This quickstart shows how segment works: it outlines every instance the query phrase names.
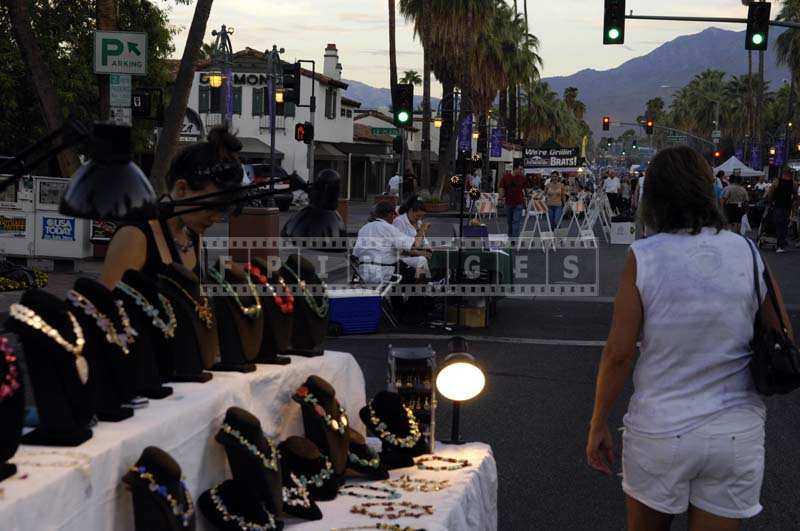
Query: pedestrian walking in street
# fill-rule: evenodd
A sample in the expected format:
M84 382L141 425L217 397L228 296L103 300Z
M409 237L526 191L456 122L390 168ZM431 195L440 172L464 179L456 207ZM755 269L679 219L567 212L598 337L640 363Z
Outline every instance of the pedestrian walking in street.
M524 175L521 168L517 167L513 174L504 176L499 184L499 198L505 200L508 228L508 234L509 238L516 238L520 236L522 212L525 205L525 196L524 191L529 185L528 181Z
M558 229L557 224L560 222L566 198L566 188L556 173L546 186L545 191L547 205L550 225L553 230Z
M796 192L793 182L791 171L787 169L782 172L780 177L776 179L770 189L769 198L772 202L773 206L773 217L776 229L777 245L776 253L782 253L786 251L788 244L787 238L788 234L789 214L796 197Z
M778 327L777 313L769 302L757 301L750 241L724 229L725 220L716 206L712 170L700 154L685 146L660 151L648 168L642 205L642 217L652 235L632 244L617 293L612 324L598 372L594 408L586 452L590 466L611 476L614 459L613 441L608 425L610 412L634 366L637 340L642 342L633 374L634 392L623 421L622 486L626 496L629 531L668 531L674 516L689 511L690 530L738 530L742 519L753 517L761 511L760 494L764 470L765 405L755 389L749 367L754 318L760 307L767 325ZM762 294L768 293L763 278L764 263L757 259ZM786 317L782 298L776 284L779 311Z
M611 208L615 213L619 213L619 195L621 184L619 179L614 172L609 172L603 183L603 190L607 195Z
M739 233L742 218L744 215L746 205L749 199L749 195L746 189L740 185L741 177L735 176L731 176L730 185L724 188L721 197L721 201L728 224L728 228L734 232Z
M401 176L397 173L391 177L388 182L387 186L388 190L388 194L394 196L399 196L400 189L402 181Z

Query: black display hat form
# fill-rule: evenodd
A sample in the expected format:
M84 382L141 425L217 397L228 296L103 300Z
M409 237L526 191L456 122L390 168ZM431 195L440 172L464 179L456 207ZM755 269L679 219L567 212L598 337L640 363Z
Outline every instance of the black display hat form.
M325 295L319 291L324 289L312 262L306 258L292 254L288 256L280 273L289 286L297 286L292 325L292 346L290 354L308 357L320 356L324 354L323 344L327 335L329 302ZM299 287L300 281L305 282L308 292L307 296Z
M290 352L294 314L294 308L288 313L284 313L278 306L273 296L268 293L261 293L262 312L264 319L264 331L261 345L256 363L283 365L291 363L291 358L279 355ZM270 265L261 258L256 257L251 259L251 265L257 267L268 279L274 290L280 290L281 285L280 280L285 280L277 270L270 275ZM262 286L258 287L262 290L266 288Z
M345 472L348 460L348 444L347 429L349 422L345 411L335 397L335 390L331 384L317 375L312 375L297 389L292 398L301 405L304 428L306 437L316 445L321 453L329 457L334 467L336 474L341 475Z
M356 475L366 477L373 480L384 480L390 478L385 465L381 459L379 454L375 453L368 445L363 435L348 427L349 449L348 463L347 468L348 472L352 472Z
M182 481L180 467L171 456L159 448L151 446L144 449L136 463L121 480L133 493L134 518L136 531L194 531L196 524L196 516L190 494ZM171 496L181 509L177 515L173 506L167 501L167 495ZM152 482L141 476L144 474L152 475ZM185 522L181 515L187 516Z
M296 477L308 490L312 501L329 501L336 498L340 484L340 480L335 474L331 463L310 440L302 437L292 436L282 442L279 446L281 458L281 470L284 488L297 487L291 476ZM284 509L287 514L296 514L290 511L291 504L284 503Z
M389 470L414 466L413 458L427 453L427 445L424 437L420 435L413 447L408 448L386 439L386 433L392 434L397 438L406 438L411 436L413 414L409 414L399 394L381 390L365 407L360 410L359 415L369 432L380 438L382 443L381 459ZM378 428L382 422L386 427L383 434ZM374 418L370 412L370 407L376 416Z
M245 483L235 480L227 480L219 485L202 493L198 500L198 507L204 516L216 529L224 531L252 531L283 530L284 523L277 519L277 515L271 513L247 486Z

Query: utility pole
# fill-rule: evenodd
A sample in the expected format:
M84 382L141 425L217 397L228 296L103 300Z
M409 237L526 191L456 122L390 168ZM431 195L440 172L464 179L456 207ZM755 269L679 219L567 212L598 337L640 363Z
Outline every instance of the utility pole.
M268 90L270 121L270 191L274 193L274 183L276 176L276 152L275 148L276 126L276 104L275 104L277 84L282 76L282 67L280 58L280 54L286 51L282 48L278 49L274 44L272 50L264 53L267 59L268 81ZM267 197L267 208L274 207L275 203L273 195Z

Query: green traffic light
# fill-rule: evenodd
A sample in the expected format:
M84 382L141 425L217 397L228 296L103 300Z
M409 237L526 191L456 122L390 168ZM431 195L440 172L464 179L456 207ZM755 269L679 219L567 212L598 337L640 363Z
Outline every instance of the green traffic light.
M619 39L620 35L620 30L616 28L613 28L609 29L608 34L609 39L614 40L615 40Z
M754 45L761 45L764 41L764 35L759 33L756 33L752 35L751 40Z
M407 111L400 111L397 115L398 121L401 123L406 123L409 121L410 115Z

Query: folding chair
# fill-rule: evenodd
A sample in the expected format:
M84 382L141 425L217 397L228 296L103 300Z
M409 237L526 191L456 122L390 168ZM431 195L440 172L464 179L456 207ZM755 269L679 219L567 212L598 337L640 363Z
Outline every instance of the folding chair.
M381 298L381 307L382 313L391 327L395 329L399 327L399 322L394 313L389 296L391 290L401 282L402 276L397 273L392 274L388 279L381 282L376 288L367 284L363 279L360 272L361 263L357 256L351 254L349 260L351 270L350 285L357 286L366 289L376 289Z

